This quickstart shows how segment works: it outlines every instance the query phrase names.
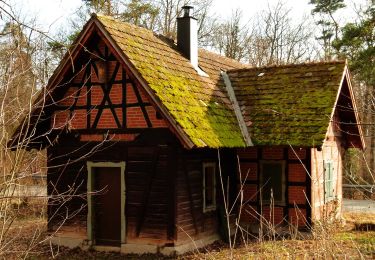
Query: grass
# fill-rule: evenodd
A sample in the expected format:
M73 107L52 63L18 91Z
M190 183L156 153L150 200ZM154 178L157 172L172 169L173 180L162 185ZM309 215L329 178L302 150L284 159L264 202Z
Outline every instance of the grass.
M325 240L319 239L307 239L301 240L289 239L276 241L254 242L242 246L233 250L233 259L329 259L336 258L340 259L351 258L357 259L358 258L373 259L375 256L375 231L366 232L360 231L340 231L331 238ZM182 257L184 259L228 259L230 256L230 249L221 247L214 250L208 250Z
M358 259L375 259L375 230L355 230L359 225L375 225L375 214L366 213L344 213L345 226L333 225L320 230L309 233L303 234L303 238L295 236L292 238L282 238L275 240L264 240L261 242L254 240L238 246L232 252L226 243L220 241L203 249L177 257L180 259L187 259L191 260L200 259L228 259L232 253L233 259L330 259L334 258L341 259L351 258ZM73 249L52 247L48 244L38 242L46 237L46 221L40 215L34 214L29 214L29 218L25 217L28 214L20 214L21 218L17 219L8 234L14 240L7 253L0 254L7 259L15 259L20 257L28 259L51 259L52 255L56 259L172 259L159 255L154 255L150 254L142 255L121 255L117 253L100 252L92 251L83 251L79 249ZM28 249L29 253L27 257L23 252ZM30 244L31 238L35 235L35 240Z
M182 259L226 259L230 258L231 254L233 259L347 259L375 259L375 229L357 230L360 226L374 227L370 225L375 225L375 214L367 213L353 213L344 213L345 225L335 225L327 226L323 229L315 231L301 239L285 239L262 241L263 242L254 241L241 245L232 251L224 244L214 246L203 249L198 253L194 253L183 256Z

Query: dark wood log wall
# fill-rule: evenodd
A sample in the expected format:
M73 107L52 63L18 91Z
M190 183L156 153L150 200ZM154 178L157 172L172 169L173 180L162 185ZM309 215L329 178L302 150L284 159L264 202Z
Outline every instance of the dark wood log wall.
M87 190L87 161L126 161L125 177L126 193L126 226L128 243L149 243L162 245L179 244L191 241L191 238L197 239L218 234L220 225L219 210L203 213L202 172L202 162L217 162L218 155L217 150L201 149L188 151L182 148L178 142L168 130L159 129L147 131L133 143L117 142L106 142L95 148L100 143L79 142L78 138L70 134L60 137L61 144L48 148L49 165L48 174L48 192L52 197L49 202L48 213L50 231L55 230L63 221L65 226L86 230L87 210L86 194ZM230 190L235 189L235 174L236 170L235 153L222 151L222 167L224 186L227 187L226 181L231 174ZM217 205L223 205L218 170L217 172ZM93 149L95 154L89 154Z
M223 199L219 173L218 158L218 151L214 149L198 149L189 151L185 150L180 150L176 188L177 195L176 200L177 214L176 225L177 240L176 244L181 244L189 242L193 239L198 239L215 235L220 234L220 225L222 225L220 218L220 207L223 207ZM216 175L216 182L217 210L203 213L203 175L202 171L204 162L217 162ZM232 195L235 188L235 176L237 164L235 158L235 150L224 150L220 150L221 162L221 167L225 190L226 193L229 186L229 193ZM234 196L229 196L230 200L229 204L231 205ZM229 176L229 185L226 184Z
M174 212L174 205L171 209L174 195L174 186L169 179L176 164L173 160L177 141L169 131L160 129L143 133L134 143L116 142L95 143L85 142L79 142L70 135L61 138L61 144L48 148L49 165L47 178L48 184L48 194L53 196L49 201L48 211L49 227L51 232L64 222L64 226L72 226L86 229L87 211L86 193L87 189L87 161L108 161L112 162L125 161L126 208L127 242L136 242L141 240L148 243L164 244L173 242L174 230L170 231L170 212ZM95 144L100 146L95 148ZM173 213L172 218L176 218ZM89 153L94 150L93 154Z

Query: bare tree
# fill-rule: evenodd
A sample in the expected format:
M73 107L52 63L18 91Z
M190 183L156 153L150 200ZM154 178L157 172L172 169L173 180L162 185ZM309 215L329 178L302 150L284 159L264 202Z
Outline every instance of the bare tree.
M157 9L158 7L159 12L157 20L157 27L155 28L157 32L174 40L176 39L177 33L177 17L181 16L182 6L187 5L193 6L195 11L194 16L198 21L198 36L201 45L207 45L208 38L213 30L213 26L215 18L210 12L212 5L213 0L205 0L201 1L195 0L190 0L186 1L180 0L162 0L156 4Z
M50 67L51 50L48 46L47 42L55 40L34 25L35 19L20 18L16 11L7 3L0 1L1 24L5 25L0 30L0 146L0 257L5 258L25 258L39 245L48 239L44 232L46 228L45 214L47 205L47 195L31 195L25 192L27 185L35 181L34 176L45 175L47 170L45 150L40 151L25 149L43 134L48 134L50 130L41 134L36 134L36 122L40 119L45 103L46 98L50 93L43 88L49 73L54 68ZM62 194L52 194L50 202L59 201L60 205L64 205L75 196L85 196L85 194L76 194L75 185L72 189ZM10 138L15 131L17 126L19 131L23 133L10 142ZM28 226L24 227L25 221L32 221L32 229ZM39 102L34 102L39 95ZM30 231L25 236L25 229ZM66 220L67 216L62 221Z
M315 50L310 46L313 46L312 29L307 19L295 24L292 19L291 14L291 9L287 9L282 2L278 2L275 6L271 7L269 6L267 11L257 16L253 23L252 29L250 33L247 48L247 58L250 64L257 66L276 64L296 63L311 59L315 54Z
M240 61L245 58L247 49L249 44L249 34L248 27L242 23L242 12L239 8L233 12L231 17L227 20L222 23L217 23L214 27L214 32L211 38L211 46L215 49L220 53L226 56Z

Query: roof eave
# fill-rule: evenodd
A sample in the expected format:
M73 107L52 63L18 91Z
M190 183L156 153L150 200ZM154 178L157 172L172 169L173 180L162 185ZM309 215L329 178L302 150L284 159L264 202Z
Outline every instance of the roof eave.
M32 110L29 113L29 115L36 113L37 109L44 106L51 97L50 94L54 85L55 87L62 78L63 71L67 69L68 63L72 62L78 53L78 50L82 47L84 43L88 38L89 34L87 32L92 29L93 21L96 16L94 14L89 21L85 24L83 28L70 48L65 54L61 61L49 79L46 85L35 100ZM14 141L19 138L23 134L27 134L27 129L25 133L22 133L24 128L23 129L24 124L20 123L12 135L11 139L8 141L8 145L14 146ZM27 119L28 115L27 114L21 122L23 122Z
M361 125L358 123L360 122L357 108L353 90L352 86L351 81L350 73L348 67L347 61L346 59L344 68L340 82L338 91L337 92L335 102L328 122L332 122L333 120L334 115L336 111L336 107L338 103L341 92L345 81L347 82L351 100L352 100L352 104L355 117L356 121L356 125L358 129L359 135L361 142L361 150L365 149L365 143L364 139ZM328 125L325 136L325 138L322 142L322 145L324 145L324 140L326 140L328 136L329 132L328 130L329 130L330 125Z
M366 147L362 127L360 123L360 120L358 112L357 104L356 102L354 93L351 80L349 68L348 67L346 63L345 70L345 78L348 85L348 87L351 99L355 117L357 125L356 123L356 125L358 129L359 136L361 141L361 148L363 151Z

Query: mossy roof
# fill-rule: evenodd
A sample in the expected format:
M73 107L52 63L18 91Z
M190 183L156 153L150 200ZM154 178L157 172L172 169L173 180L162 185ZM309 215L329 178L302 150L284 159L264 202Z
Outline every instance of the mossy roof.
M244 65L233 60L203 50L199 50L199 65L203 71L207 73L210 77L200 76L188 60L176 50L175 44L160 37L148 30L104 16L96 16L118 46L138 71L160 101L177 123L187 135L196 147L241 147L246 146L230 102L223 87L220 76L220 70L227 70L244 67Z
M147 83L161 103L168 111L175 121L183 130L196 147L244 147L245 143L237 120L220 74L221 71L227 71L253 143L257 145L274 145L319 146L323 143L328 127L346 64L342 61L251 68L233 60L204 50L199 50L199 66L210 77L200 76L188 60L177 49L174 43L148 30L105 16L96 16L99 21L125 55Z
M337 96L345 70L345 62L328 62L268 67L233 70L227 72L229 76L248 128L252 140L255 145L283 145L306 146L319 146L323 144Z

